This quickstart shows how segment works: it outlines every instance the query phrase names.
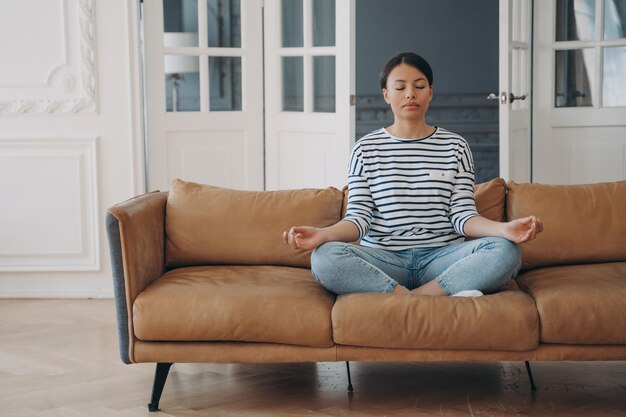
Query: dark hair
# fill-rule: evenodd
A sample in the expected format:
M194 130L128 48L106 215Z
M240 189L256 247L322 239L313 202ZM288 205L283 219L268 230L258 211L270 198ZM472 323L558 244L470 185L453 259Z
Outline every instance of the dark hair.
M385 89L388 77L391 71L397 66L403 63L405 63L417 69L425 75L430 85L433 86L433 73L431 67L425 59L415 53L409 52L403 52L389 59L385 65L380 75L379 80L381 89Z

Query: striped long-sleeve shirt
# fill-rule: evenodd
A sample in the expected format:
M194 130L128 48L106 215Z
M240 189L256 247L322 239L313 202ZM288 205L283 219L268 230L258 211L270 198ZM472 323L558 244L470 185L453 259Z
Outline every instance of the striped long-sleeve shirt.
M464 241L464 224L470 218L477 215L474 198L474 172L473 159L468 144L461 136L438 127L430 136L412 140L393 137L384 127L361 138L354 147L349 165L348 204L345 221L353 222L358 228L361 245L397 251L412 248L440 247Z

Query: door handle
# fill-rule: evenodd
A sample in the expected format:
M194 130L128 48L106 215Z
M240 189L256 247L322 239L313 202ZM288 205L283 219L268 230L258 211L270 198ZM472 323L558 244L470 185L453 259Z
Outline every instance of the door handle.
M527 97L527 95L515 96L513 93L509 93L509 102L512 103L516 100L525 100Z
M506 92L502 92L499 98L501 103L502 104L506 104L507 100L511 103L512 103L516 100L525 100L527 97L527 95L516 96L512 93L507 94ZM498 100L498 96L494 93L490 93L486 98L491 101L494 100Z

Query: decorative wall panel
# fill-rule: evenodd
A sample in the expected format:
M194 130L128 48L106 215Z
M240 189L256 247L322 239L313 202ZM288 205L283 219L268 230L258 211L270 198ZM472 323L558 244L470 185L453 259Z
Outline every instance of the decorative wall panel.
M99 270L99 225L96 139L46 139L8 140L0 139L0 228L2 235L0 242L0 271L86 271Z
M17 2L9 1L0 2L0 15L4 16L3 23L0 27L3 55L0 65L0 115L38 113L43 114L66 113L97 112L96 44L95 33L95 6L92 0L26 0Z

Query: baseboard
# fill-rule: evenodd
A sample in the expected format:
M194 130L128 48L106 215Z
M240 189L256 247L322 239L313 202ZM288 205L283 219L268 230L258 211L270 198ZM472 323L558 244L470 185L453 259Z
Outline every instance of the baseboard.
M14 291L0 291L0 299L51 299L55 298L88 299L110 299L114 298L113 291L111 290L104 290L100 291L94 290L78 290L74 291L70 290L49 290L45 291L37 290L16 290Z

